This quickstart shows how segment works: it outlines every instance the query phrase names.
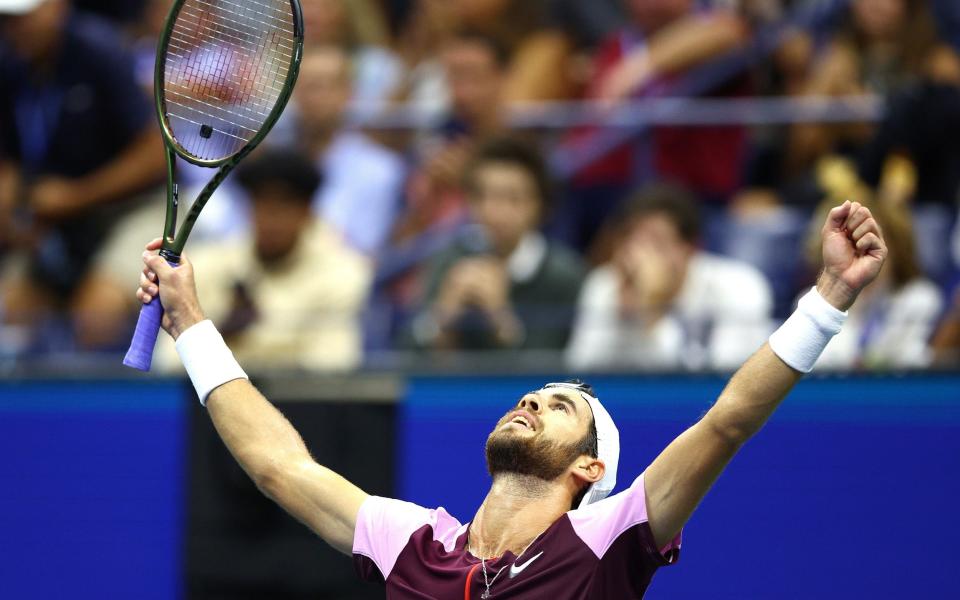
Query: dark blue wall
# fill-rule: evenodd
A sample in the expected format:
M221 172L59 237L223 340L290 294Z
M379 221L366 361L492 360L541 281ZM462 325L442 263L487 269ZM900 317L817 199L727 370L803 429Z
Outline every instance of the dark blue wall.
M648 595L649 599L752 598L943 598L956 596L960 558L960 481L960 377L808 379L794 392L768 427L742 451L686 527L681 562L658 573ZM0 598L170 599L179 597L182 583L183 500L186 394L178 383L0 383ZM481 445L497 417L523 392L541 385L546 378L450 378L413 378L400 416L398 457L400 496L429 506L444 505L463 520L471 518L487 487ZM720 378L600 378L592 381L620 425L623 441L620 487L637 475L662 447L706 410L724 384Z
M943 598L957 595L960 546L960 378L807 379L793 392L771 423L743 449L687 525L681 561L656 575L647 599L749 598ZM430 378L412 380L404 410L399 465L402 497L427 506L443 505L462 520L470 519L489 485L481 448L494 422L523 392L540 386L546 378ZM635 478L663 447L708 408L725 383L719 378L598 378L591 381L619 424L623 443L618 490Z
M43 383L0 382L0 599L112 599L165 600L180 597L180 552L182 543L184 418L186 402L183 385L109 382Z

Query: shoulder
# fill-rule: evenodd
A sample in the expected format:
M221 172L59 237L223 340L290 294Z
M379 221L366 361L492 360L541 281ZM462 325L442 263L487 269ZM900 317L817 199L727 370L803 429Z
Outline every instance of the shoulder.
M453 549L457 538L464 526L441 507L429 509L413 503L394 499L375 496L369 496L360 507L354 533L353 555L364 556L375 564L383 579L387 578L393 570L398 558L416 532L426 527L431 530L429 535L430 541L439 541L448 551Z
M553 272L560 273L581 280L586 271L584 261L574 250L562 243L551 240L547 240L547 249L544 264L544 269Z
M758 303L764 304L772 301L772 292L766 277L755 267L742 261L706 252L699 252L691 261L688 279L691 288L699 294L709 292L711 298L715 301L722 303L734 302L738 304L748 304L752 306Z
M451 528L455 530L461 527L461 523L447 512L443 507L433 508L427 508L412 502L397 499L371 495L366 498L360 508L358 519L362 518L383 524L390 527L405 526L417 526L430 525L446 531Z
M373 175L389 175L403 169L403 161L400 155L375 141L363 133L355 131L347 131L339 134L327 154L325 162L334 163L349 163L349 169L354 175L365 179Z
M372 278L374 267L373 261L350 243L343 233L330 224L322 220L317 220L306 230L302 243L305 250L303 268L308 271L322 271L327 277L326 282L330 282L330 277L337 278L341 287L351 282L365 282Z
M680 548L680 536L661 550L656 548L648 521L644 476L640 474L627 489L592 504L568 512L567 515L577 535L598 557L603 558L614 543L626 536L630 537L653 562L659 565L669 564L675 561Z
M189 259L194 268L195 272L202 273L202 278L222 276L231 277L250 268L252 255L250 245L241 240L231 239L230 240L214 241L207 240L199 242L189 250Z
M447 246L442 248L431 255L428 262L432 270L446 271L459 261L472 255L457 238L450 242Z
M617 297L617 288L619 284L619 278L615 268L610 264L597 267L589 271L583 281L581 292L581 303L588 304L607 304L613 302Z

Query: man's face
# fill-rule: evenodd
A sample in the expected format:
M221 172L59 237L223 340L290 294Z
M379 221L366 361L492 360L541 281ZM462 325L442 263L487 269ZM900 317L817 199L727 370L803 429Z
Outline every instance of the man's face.
M902 25L906 16L906 8L904 0L856 0L852 6L854 19L858 27L869 37L875 39L889 39L894 37Z
M499 110L503 76L502 70L492 49L479 41L467 39L453 40L443 51L443 61L454 113L460 118L469 123L483 123Z
M687 263L696 251L695 246L683 238L675 223L665 214L655 213L643 216L636 220L629 229L625 243L630 244L637 244L657 249L658 253L669 260L677 268L685 269Z
M344 0L309 0L302 3L302 9L306 35L308 44L336 44L347 37L349 24Z
M483 227L497 252L501 254L506 254L512 251L523 236L538 227L541 210L541 202L537 185L534 179L524 167L515 164L491 162L477 166L471 176L471 209L475 221Z
M561 388L547 388L525 394L498 422L488 437L486 445L486 453L489 472L493 475L501 473L514 473L534 476L547 481L553 480L564 474L581 455L583 439L588 435L593 416L591 408L577 391Z
M338 128L348 105L351 95L351 78L349 62L343 51L334 47L323 47L310 50L303 59L296 89L295 96L303 123L311 131L320 131Z
M0 17L0 32L19 56L30 63L36 63L49 57L56 47L68 14L68 8L66 0L46 0L30 12L20 15L7 15Z
M290 196L292 192L282 186L264 186L252 193L253 225L256 254L265 263L277 262L289 255L296 247L304 230L310 222L311 211L309 203Z

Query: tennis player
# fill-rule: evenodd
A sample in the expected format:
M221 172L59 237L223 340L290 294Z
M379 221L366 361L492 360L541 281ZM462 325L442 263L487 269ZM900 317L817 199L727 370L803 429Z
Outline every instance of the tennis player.
M160 240L148 244L138 297L145 303L159 293L166 311L162 326L173 338L188 373L226 446L262 491L339 551L352 555L360 577L385 583L388 599L428 598L625 599L642 597L656 569L678 560L681 529L707 491L742 445L759 430L803 373L809 372L826 344L840 329L858 293L878 275L887 252L881 233L868 208L848 202L831 210L822 231L824 268L815 288L802 298L796 311L740 369L705 416L670 444L628 488L612 497L619 452L618 430L590 387L579 382L553 383L521 395L496 423L485 445L492 486L470 523L463 524L440 508L430 509L393 499L370 496L340 476L315 462L295 429L249 382L211 322L204 319L194 288L194 274L188 260L175 270L154 254Z

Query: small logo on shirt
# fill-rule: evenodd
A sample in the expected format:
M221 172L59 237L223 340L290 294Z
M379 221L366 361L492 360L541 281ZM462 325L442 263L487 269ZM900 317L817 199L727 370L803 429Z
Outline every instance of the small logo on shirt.
M529 559L524 563L522 565L518 565L516 562L511 565L509 575L511 579L520 574L524 570L533 562L543 554L543 551L540 552Z

